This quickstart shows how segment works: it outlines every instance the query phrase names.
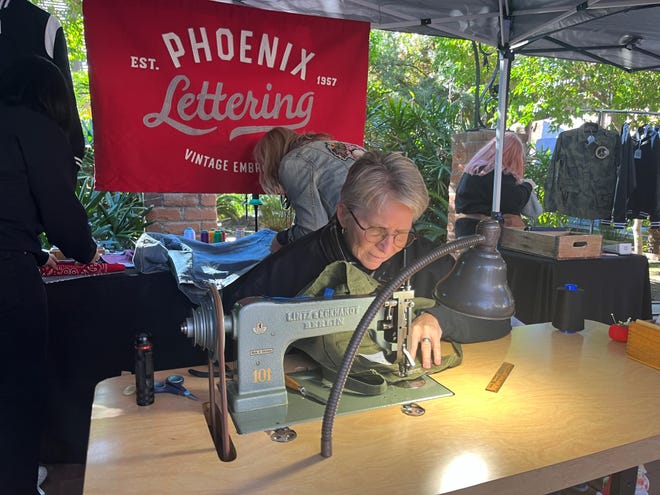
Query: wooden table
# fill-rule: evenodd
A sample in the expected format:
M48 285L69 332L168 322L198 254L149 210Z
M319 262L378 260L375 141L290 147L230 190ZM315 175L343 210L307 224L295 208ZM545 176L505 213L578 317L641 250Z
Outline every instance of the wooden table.
M232 436L239 458L226 464L217 458L199 403L169 394L158 395L154 406L137 407L134 396L122 396L123 388L133 381L130 376L107 379L98 385L93 409L84 488L85 495L128 494L332 494L438 493L530 495L543 494L660 459L660 372L626 357L624 344L609 340L605 324L587 321L585 330L576 334L562 334L546 323L514 328L511 335L492 342L464 345L464 363L439 374L439 380L454 392L455 396L423 402L426 413L418 417L405 416L397 406L337 417L334 424L333 455L324 459L320 454L320 421L292 425L299 437L289 444L274 443L266 432ZM484 389L504 360L516 365L497 394ZM185 376L190 389L202 397L208 397L207 380Z

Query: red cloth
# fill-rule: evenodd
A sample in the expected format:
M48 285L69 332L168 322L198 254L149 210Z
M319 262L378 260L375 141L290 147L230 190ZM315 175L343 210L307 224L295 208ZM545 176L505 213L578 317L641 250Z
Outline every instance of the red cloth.
M82 264L73 262L59 261L56 268L54 268L48 265L43 265L40 270L42 276L82 275L109 273L121 271L125 269L125 265L118 263L96 263Z

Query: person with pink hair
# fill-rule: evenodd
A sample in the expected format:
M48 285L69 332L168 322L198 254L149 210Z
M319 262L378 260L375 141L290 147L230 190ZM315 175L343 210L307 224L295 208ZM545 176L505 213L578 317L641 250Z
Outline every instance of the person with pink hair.
M455 205L457 216L454 229L456 238L474 234L476 226L480 220L490 216L492 211L495 157L496 157L496 138L493 138L476 153L465 167L456 192ZM525 227L520 215L523 208L529 199L535 184L531 179L524 179L525 157L524 145L520 138L513 132L507 132L504 137L502 168L500 211L503 217L505 226L518 227Z

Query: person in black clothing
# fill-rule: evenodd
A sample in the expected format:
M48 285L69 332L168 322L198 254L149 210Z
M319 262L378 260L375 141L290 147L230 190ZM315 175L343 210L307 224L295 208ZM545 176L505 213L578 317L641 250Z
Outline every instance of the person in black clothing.
M245 274L222 290L224 311L230 311L236 302L243 298L253 296L280 297L294 297L316 279L326 266L336 261L347 261L370 275L383 285L395 278L405 266L428 254L437 246L423 237L417 239L412 226L429 204L427 189L416 165L401 154L369 151L359 158L350 169L342 190L336 213L326 226L291 243L267 257ZM502 335L487 335L486 326L468 326L457 324L436 306L420 314L412 324L409 350L413 356L421 345L422 367L427 368L441 364L441 339L462 342L489 340ZM449 273L454 264L452 256L444 256L412 276L411 284L416 296L432 298L436 284Z
M96 261L97 247L92 237L86 213L75 194L76 181L72 150L65 131L71 118L71 109L68 90L63 76L57 67L45 58L29 56L19 58L0 75L0 274L0 400L0 492L9 495L23 495L37 492L37 479L40 433L45 394L43 388L46 378L46 350L48 334L48 317L46 293L38 267L49 260L48 252L42 251L39 235L45 233L52 244L56 244L66 256L83 263Z
M490 216L492 211L496 141L494 137L476 153L466 166L456 191L455 204L457 218L454 229L456 238L474 234L477 225L480 220ZM500 208L505 226L523 228L524 224L520 216L522 210L530 198L534 185L532 179L523 179L525 156L524 145L518 136L512 132L507 132L504 137L502 167Z

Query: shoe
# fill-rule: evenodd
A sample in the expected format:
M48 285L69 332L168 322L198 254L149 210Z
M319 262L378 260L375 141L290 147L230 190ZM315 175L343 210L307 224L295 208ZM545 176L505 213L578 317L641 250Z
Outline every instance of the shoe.
M38 469L38 473L37 492L41 495L45 495L45 493L41 487L42 484L45 480L47 476L47 470L46 466L40 465L39 465Z

